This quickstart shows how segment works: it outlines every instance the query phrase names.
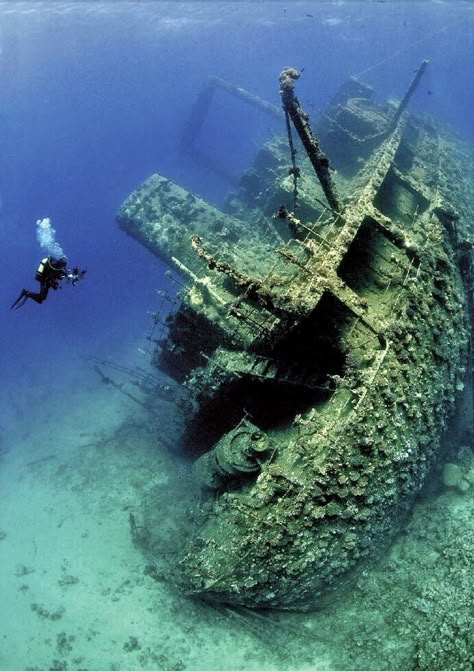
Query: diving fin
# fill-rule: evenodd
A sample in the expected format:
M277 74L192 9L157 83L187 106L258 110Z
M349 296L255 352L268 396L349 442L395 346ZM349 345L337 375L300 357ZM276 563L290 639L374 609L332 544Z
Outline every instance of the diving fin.
M28 297L28 292L24 289L23 289L18 297L13 303L10 308L10 310L15 309L13 308L17 309L23 306L26 301Z

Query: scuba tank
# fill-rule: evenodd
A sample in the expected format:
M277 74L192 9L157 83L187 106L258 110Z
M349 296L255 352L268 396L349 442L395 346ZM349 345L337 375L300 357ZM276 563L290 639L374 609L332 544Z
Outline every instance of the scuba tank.
M35 280L40 281L40 282L44 280L45 276L45 271L46 265L49 261L49 257L45 257L47 258L42 259L39 265L35 274Z

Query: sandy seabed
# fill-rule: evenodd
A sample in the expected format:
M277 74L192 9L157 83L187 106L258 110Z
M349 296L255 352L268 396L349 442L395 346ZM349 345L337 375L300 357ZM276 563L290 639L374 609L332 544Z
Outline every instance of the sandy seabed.
M234 617L181 595L163 581L158 582L146 574L146 559L131 540L130 513L139 517L144 498L152 492L163 511L163 527L170 536L169 512L193 501L183 501L188 490L186 470L176 457L160 444L156 414L151 422L145 410L113 388L90 376L79 380L71 388L58 389L4 429L0 467L0 558L1 564L0 671L65 669L114 670L153 669L171 671L225 669L275 668L280 665L269 648L262 659L261 639Z
M40 388L29 401L27 414L18 407L2 418L0 454L0 642L0 671L276 671L409 671L413 669L448 671L469 668L474 639L470 618L474 553L474 497L470 489L462 494L452 488L438 490L435 495L418 503L405 531L380 562L361 572L352 590L319 613L253 613L208 605L181 594L159 571L149 574L150 559L133 542L129 514L142 521L145 502L159 509L162 522L153 534L163 542L154 560L159 568L182 533L179 522L196 505L186 463L170 450L172 404L158 402L152 414L118 390L88 371L77 372L73 383L43 396ZM463 447L461 469L473 468L472 452Z

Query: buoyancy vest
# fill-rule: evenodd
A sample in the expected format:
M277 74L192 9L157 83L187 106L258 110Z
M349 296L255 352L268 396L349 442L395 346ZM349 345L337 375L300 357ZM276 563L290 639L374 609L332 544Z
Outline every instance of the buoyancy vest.
M46 257L41 260L35 275L35 279L41 282L47 281L52 282L62 279L65 275L64 268L63 266L58 267L54 266L51 260L52 257ZM56 262L56 258L55 260L53 256L53 261Z

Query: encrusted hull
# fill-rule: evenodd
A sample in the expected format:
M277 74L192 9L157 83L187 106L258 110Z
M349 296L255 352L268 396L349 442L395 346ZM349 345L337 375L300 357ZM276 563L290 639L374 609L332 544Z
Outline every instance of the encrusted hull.
M455 141L430 123L397 111L393 104L374 105L367 88L353 81L335 99L319 134L329 154L335 156L341 202L333 191L328 209L308 163L300 166L298 217L286 211L270 219L283 201L290 208L293 180L282 157L282 141L276 139L264 147L238 193L228 199L223 213L157 175L149 180L123 204L118 217L121 226L175 266L191 281L180 294L181 306L169 321L169 333L155 355L155 363L187 386L193 396L193 411L188 418L183 444L205 454L197 459L196 475L210 495L197 515L198 527L180 562L181 582L187 591L210 599L252 607L294 609L315 608L397 533L439 449L440 439L465 374L471 309L463 287L470 270L471 249L465 240L472 217L466 176L459 172L459 161L466 161Z

